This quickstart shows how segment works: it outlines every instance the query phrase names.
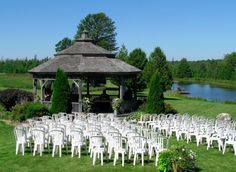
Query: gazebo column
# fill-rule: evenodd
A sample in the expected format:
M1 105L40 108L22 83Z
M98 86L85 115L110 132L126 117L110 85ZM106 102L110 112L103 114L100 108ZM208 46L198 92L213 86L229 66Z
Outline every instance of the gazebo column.
M137 88L136 77L132 80L134 80L134 91L133 89L134 93L134 99L136 102L137 98Z
M33 92L34 102L38 101L37 100L37 79L34 78L33 81Z
M119 85L120 91L120 99L123 100L124 92L124 80L122 76L120 79L120 87Z
M74 79L73 81L77 87L78 89L78 112L82 112L82 80L79 80L79 82L76 82Z
M88 98L90 93L89 92L89 76L87 79L87 94Z
M44 90L45 92L44 88L45 84L45 80L41 79L43 80L40 80L41 94L41 103L43 103L45 94Z

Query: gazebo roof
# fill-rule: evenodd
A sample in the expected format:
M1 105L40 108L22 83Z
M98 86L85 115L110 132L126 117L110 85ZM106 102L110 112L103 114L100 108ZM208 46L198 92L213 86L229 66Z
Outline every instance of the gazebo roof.
M81 38L77 39L74 44L64 50L57 53L54 58L36 67L28 72L32 74L36 77L54 77L56 72L58 68L60 68L65 71L68 75L70 77L85 76L83 75L90 76L94 76L100 75L107 76L116 75L118 76L123 75L127 76L128 75L135 75L141 71L139 69L120 60L114 58L115 54L107 50L92 43L92 40L87 36L87 32L83 32Z

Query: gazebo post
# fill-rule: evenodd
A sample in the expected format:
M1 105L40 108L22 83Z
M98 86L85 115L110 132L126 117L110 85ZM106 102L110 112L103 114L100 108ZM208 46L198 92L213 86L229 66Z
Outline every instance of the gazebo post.
M44 79L40 80L41 94L41 103L43 103L44 97L44 87L45 83L46 83Z
M136 77L132 80L134 80L134 91L133 89L134 93L134 99L136 102L137 98L137 90Z
M89 92L89 77L87 77L87 94L88 98L90 93Z
M123 100L124 92L124 80L122 76L120 79L120 87L119 85L120 91L120 99Z
M82 80L79 80L79 107L78 111L81 112L82 112Z
M33 92L34 102L38 101L37 100L37 79L34 78L33 81Z
M80 82L75 82L77 81L73 79L73 81L77 87L78 89L78 96L79 94L78 99L78 112L82 112L82 80L79 79L78 81Z

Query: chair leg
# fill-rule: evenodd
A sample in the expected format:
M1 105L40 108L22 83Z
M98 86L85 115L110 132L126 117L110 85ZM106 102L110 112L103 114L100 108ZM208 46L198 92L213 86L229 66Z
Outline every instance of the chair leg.
M137 153L135 151L134 155L134 159L133 164L135 166L136 159L137 157Z
M59 148L60 158L62 154L62 147L63 146L59 145Z
M114 167L116 164L116 160L117 152L115 152L113 165Z
M94 150L93 155L93 165L95 165L96 157L96 152ZM92 153L92 152L91 151L91 153Z
M16 145L16 155L18 155L19 144L17 142Z
M53 157L54 157L55 151L55 145L53 145L52 156Z
M40 145L40 156L42 156L43 149L43 145L41 143Z
M24 157L24 142L22 145L22 154Z
M122 154L122 165L124 168L124 151Z
M78 149L78 156L80 159L81 155L81 146L79 144Z
M101 166L103 166L103 152L101 152Z
M71 157L75 156L74 155L74 145L71 145Z
M144 166L144 153L142 153L142 166Z

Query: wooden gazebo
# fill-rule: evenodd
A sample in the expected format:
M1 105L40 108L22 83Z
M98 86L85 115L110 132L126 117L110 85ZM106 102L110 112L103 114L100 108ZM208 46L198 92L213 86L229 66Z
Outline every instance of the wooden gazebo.
M78 103L78 111L82 111L82 104L81 106L82 98L82 79L87 81L87 94L89 94L89 80L100 78L113 78L119 81L119 94L121 99L123 99L124 91L124 80L128 78L135 78L140 71L139 69L120 60L115 58L115 54L105 49L94 44L92 40L88 36L88 32L84 31L81 36L81 38L77 39L74 44L67 48L57 53L54 58L36 67L29 71L33 76L33 91L35 98L37 94L37 81L39 80L40 85L41 89L41 100L43 103L44 99L45 84L49 81L55 80L56 72L58 68L62 69L67 74L68 78L74 82L78 88L78 92L79 98Z

